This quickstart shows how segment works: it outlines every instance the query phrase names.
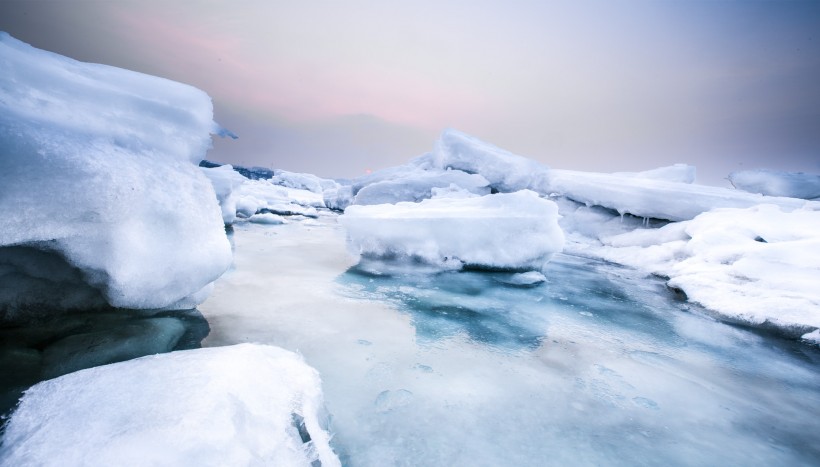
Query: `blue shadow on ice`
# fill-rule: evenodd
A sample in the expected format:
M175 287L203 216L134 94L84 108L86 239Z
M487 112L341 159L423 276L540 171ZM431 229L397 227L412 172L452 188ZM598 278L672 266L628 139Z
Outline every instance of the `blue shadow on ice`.
M536 349L548 335L550 319L557 313L583 324L591 316L610 325L662 339L669 343L680 341L664 314L680 307L660 281L632 279L622 268L603 262L558 254L544 272L548 282L530 286L510 285L511 272L483 271L453 271L413 273L411 269L402 269L390 274L375 274L357 264L336 279L353 295L392 302L400 311L410 313L419 340L424 343L463 335L476 343L507 351Z

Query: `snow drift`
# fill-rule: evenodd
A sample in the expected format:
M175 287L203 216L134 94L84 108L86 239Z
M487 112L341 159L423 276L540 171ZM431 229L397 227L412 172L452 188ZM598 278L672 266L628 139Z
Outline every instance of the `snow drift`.
M204 466L253 465L307 466L317 461L323 466L338 466L340 462L329 446L329 436L322 423L323 400L319 375L296 354L276 347L248 344L174 352L83 370L37 384L27 391L7 424L0 456L0 465L200 465Z
M196 166L210 146L210 133L219 129L213 121L211 99L201 90L169 80L102 65L84 63L39 50L0 32L0 219L0 316L23 315L34 307L85 308L105 305L140 309L193 307L207 296L208 285L223 273L230 264L231 255L214 189Z

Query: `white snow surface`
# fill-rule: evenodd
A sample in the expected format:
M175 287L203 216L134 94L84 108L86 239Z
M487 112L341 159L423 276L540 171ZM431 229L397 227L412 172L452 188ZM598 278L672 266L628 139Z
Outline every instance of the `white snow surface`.
M283 170L275 170L274 175L270 180L271 183L289 188L309 191L314 193L321 194L326 190L338 187L340 185L333 180L321 178L312 174L290 172Z
M669 277L669 285L683 290L690 299L726 317L755 325L768 324L783 329L801 332L820 327L820 211L804 210L785 211L774 205L760 205L744 209L717 209L700 215L691 221L672 223L658 229L641 229L602 238L603 248L590 250L605 259Z
M15 260L9 263L0 261L1 291L0 313L12 314L36 304L60 307L97 306L103 301L120 308L188 308L204 300L209 285L230 266L231 254L217 199L211 184L196 166L210 146L210 133L219 129L212 119L212 105L209 96L195 88L168 80L108 66L83 63L32 47L0 32L0 219L0 249L13 248ZM37 268L31 258L40 255L71 274L70 281L50 267Z
M552 169L548 175L547 192L559 194L576 201L590 205L596 205L637 216L662 219L674 221L689 220L702 213L718 208L747 208L760 204L775 204L789 210L797 209L807 206L820 209L820 203L793 198L764 196L725 188L666 181L661 179L645 178L631 176Z
M558 224L558 210L556 204L526 189L515 193L490 195L477 197L451 197L427 199L418 203L403 202L392 205L350 206L338 220L347 229L350 249L355 254L371 258L407 260L419 259L428 264L446 268L457 268L465 265L492 268L538 270L556 253L562 250L564 236Z
M319 374L296 354L277 347L252 344L174 352L83 370L37 384L27 391L8 423L0 453L0 466L83 466L116 465L232 466L251 465L308 466L317 459L324 466L337 466L341 464L329 445L329 435L321 425L320 418L324 408ZM301 420L312 441L303 443L294 420Z
M820 175L798 172L783 172L760 169L758 170L737 171L730 174L728 178L735 188L752 193L759 193L764 195L792 197L806 199L820 199Z

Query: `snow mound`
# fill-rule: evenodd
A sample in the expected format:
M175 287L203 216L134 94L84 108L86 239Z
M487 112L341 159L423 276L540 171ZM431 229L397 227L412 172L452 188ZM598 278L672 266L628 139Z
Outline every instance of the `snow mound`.
M640 229L603 239L604 246L600 253L603 258L669 277L669 285L682 291L692 300L728 318L756 325L770 325L792 333L805 333L820 327L820 237L820 212L808 210L783 211L776 205L761 205L745 209L719 209L702 214L690 221L669 224L659 229Z
M500 194L477 197L452 197L428 199L417 203L404 202L393 205L350 206L338 220L347 230L351 251L366 258L376 258L398 262L418 261L441 268L476 267L495 269L538 270L556 253L562 250L564 238L558 223L558 210L555 203L541 198L533 191L524 190L510 194Z
M549 171L547 192L559 194L576 201L589 205L599 205L616 211L642 217L662 219L674 221L689 220L702 213L718 208L748 208L762 203L775 204L787 210L798 209L808 205L820 209L820 203L785 197L768 197L724 188L672 182L658 179L619 175L554 169Z
M0 200L0 250L12 249L0 256L0 317L24 316L32 307L91 307L104 305L141 309L193 307L207 296L208 286L230 266L231 253L217 199L211 184L196 166L210 146L210 132L219 130L212 119L212 100L201 90L168 80L107 66L83 63L32 47L0 32Z
M494 189L500 192L512 192L524 189L529 189L539 192L543 192L542 188L549 168L532 160L511 153L466 134L453 129L447 129L442 134L436 144L432 156L435 167L442 169L456 169L472 174L479 174L486 178Z
M295 354L272 346L242 344L233 346L174 352L84 370L37 384L27 391L9 421L4 435L0 465L197 465L208 466L251 465L306 466L318 461L323 466L341 465L328 443L330 437L319 421L323 405L319 374Z
M761 169L757 170L739 171L731 173L728 178L734 187L747 192L773 196L789 197L807 199L815 199L820 198L820 175L799 172L795 173L780 172Z

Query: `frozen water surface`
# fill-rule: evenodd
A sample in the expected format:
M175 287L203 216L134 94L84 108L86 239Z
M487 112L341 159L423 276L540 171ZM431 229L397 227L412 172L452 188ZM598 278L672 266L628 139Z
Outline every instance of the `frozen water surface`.
M345 250L344 233L330 216L316 222L266 226L242 223L235 226L235 267L217 283L214 294L199 308L213 330L202 345L217 346L247 341L269 343L300 352L321 374L337 452L347 465L817 465L820 454L820 356L818 348L715 320L706 313L679 300L658 281L649 280L626 268L566 255L557 255L544 271L546 282L522 283L510 273L468 271L431 274L372 275L355 267Z

